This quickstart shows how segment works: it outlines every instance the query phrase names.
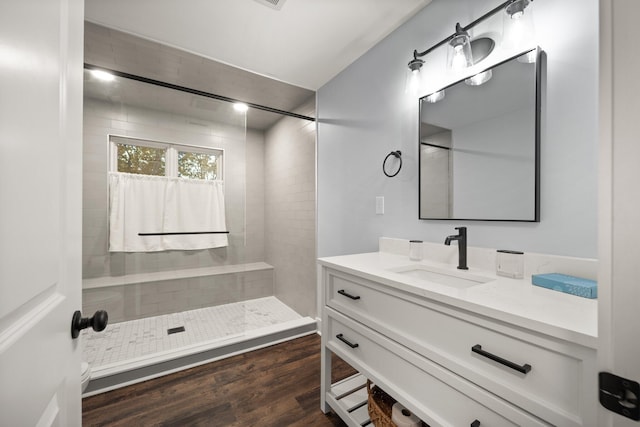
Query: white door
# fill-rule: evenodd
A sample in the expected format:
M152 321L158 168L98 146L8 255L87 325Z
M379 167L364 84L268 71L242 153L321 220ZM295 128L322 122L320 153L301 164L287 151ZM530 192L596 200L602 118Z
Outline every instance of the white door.
M84 5L82 0L0 0L0 426L77 426L81 425L80 390L80 350L78 340L71 340L70 331L72 313L81 306L81 211L83 23Z
M598 360L599 370L640 383L640 267L640 80L637 75L640 68L640 50L637 44L637 27L640 14L640 3L636 0L600 0L600 99L599 206L599 345ZM598 427L618 427L639 426L638 422L599 407ZM638 402L632 394L627 394L620 407L630 413L638 409Z

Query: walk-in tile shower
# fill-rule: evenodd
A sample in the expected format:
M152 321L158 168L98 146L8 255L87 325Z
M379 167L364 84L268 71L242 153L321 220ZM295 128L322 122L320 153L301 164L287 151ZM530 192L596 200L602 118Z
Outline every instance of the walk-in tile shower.
M290 180L277 171L291 169L286 158L278 159L277 143L269 155L264 131L247 128L247 113L228 102L120 75L106 76L85 69L83 180L83 315L90 316L97 310L107 310L110 324L104 332L84 331L82 335L83 354L93 370L88 395L171 371L315 330L315 294L304 289L315 289L315 275L287 274L291 267L266 253L268 237L282 233L279 224L290 219L290 228L308 234L304 260L296 247L286 248L286 238L279 247L290 252L289 264L314 263L314 170L310 178L298 173L294 191L280 201L268 188L287 188ZM285 118L294 122L287 128L305 131L305 162L313 164L315 137L300 118ZM276 283L280 276L283 281L308 282L305 286L288 285L288 291L278 291ZM277 172L265 166L268 155ZM274 237L272 246L281 241Z

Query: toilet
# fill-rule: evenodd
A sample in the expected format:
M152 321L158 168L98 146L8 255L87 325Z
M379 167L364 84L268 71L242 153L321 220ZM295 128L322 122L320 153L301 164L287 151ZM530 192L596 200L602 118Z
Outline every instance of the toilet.
M80 377L81 383L81 388L83 394L84 392L87 387L88 386L91 375L91 370L89 365L88 362L82 362L81 365L81 379Z

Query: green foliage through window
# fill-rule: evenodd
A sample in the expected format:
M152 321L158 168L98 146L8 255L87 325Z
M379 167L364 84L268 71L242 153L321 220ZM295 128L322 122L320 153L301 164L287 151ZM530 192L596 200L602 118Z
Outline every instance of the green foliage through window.
M214 154L187 152L180 151L178 155L178 176L187 178L207 180L214 180L218 179L218 167L217 156Z
M188 147L150 141L144 145L133 140L130 144L124 141L129 139L121 136L112 140L116 149L116 171L127 173L157 176L177 177L201 180L222 180L223 151L218 149L194 148L192 152Z
M121 172L137 174L156 175L165 176L166 150L167 149L117 143L117 170Z

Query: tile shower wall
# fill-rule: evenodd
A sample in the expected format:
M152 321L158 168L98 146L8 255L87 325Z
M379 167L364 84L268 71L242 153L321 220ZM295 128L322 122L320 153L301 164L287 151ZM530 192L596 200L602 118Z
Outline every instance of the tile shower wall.
M274 292L273 285L273 269L247 272L240 274L229 274L172 280L166 280L120 286L112 286L104 288L88 289L83 290L83 310L87 313L93 313L98 310L106 310L109 315L109 321L113 323L190 310L244 301L250 299L272 296Z
M264 141L262 133L248 130L246 134L246 144L239 143L244 134L236 129L222 128L213 122L194 124L189 118L146 109L130 107L126 108L91 99L85 99L84 107L83 214L83 278L90 278L251 262L264 260L264 186L263 179ZM172 251L149 253L108 253L108 203L107 180L108 158L108 134L122 135L159 141L176 142L225 149L226 204L228 229L237 234L230 236L229 247L198 251ZM259 296L268 295L273 289L273 278L265 276ZM105 300L91 297L92 292L85 292L84 304L89 306ZM235 299L236 291L221 300L228 302ZM245 225L245 183L247 200ZM242 229L246 230L246 241L241 235ZM216 279L210 277L212 286Z
M245 242L231 241L229 247L204 251L170 251L154 253L108 253L108 203L107 181L108 157L108 135L113 134L155 140L221 148L225 150L225 190L228 228L237 232L244 228L244 194L245 176L243 167L234 169L234 165L245 166L245 149L236 150L240 145L234 139L241 137L236 129L218 129L213 122L205 126L192 124L189 118L129 106L125 110L107 103L86 99L84 109L84 119L83 258L83 278L96 277L229 264L244 262L262 261L264 256L264 225L262 212L247 209L247 250L244 254L234 251ZM247 131L246 157L247 173L247 196L261 194L264 190L259 170L263 161L263 138L260 132Z
M315 295L316 291L315 208L315 123L294 118L284 117L265 133L265 204L266 256L265 261L275 267L275 296L301 314L316 317ZM305 103L295 112L310 116L315 116L315 97Z

